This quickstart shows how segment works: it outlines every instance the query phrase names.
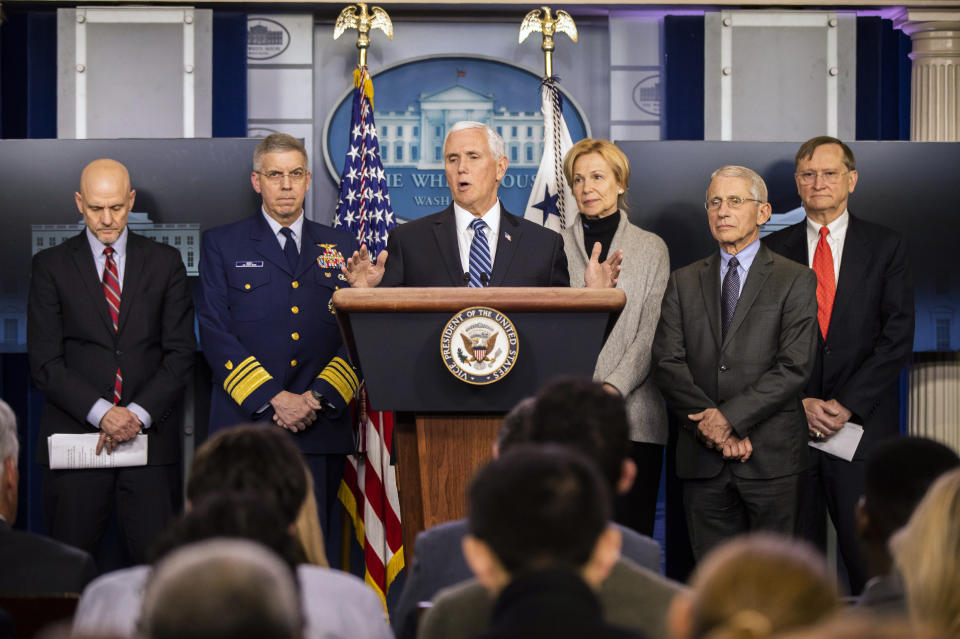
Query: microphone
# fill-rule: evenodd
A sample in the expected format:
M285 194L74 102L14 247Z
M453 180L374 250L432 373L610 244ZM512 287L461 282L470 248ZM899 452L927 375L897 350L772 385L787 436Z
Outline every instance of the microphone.
M481 284L484 287L488 286L488 281L489 279L487 273L484 272L480 274L480 278Z
M469 286L470 280L470 276L469 272L464 272L463 275L463 282L464 286Z

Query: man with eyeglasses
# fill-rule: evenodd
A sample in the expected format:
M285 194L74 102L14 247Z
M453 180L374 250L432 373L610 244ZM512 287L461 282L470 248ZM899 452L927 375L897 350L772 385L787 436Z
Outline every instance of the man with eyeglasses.
M653 344L654 377L678 423L676 468L683 485L683 496L693 551L698 559L724 540L742 532L761 529L790 534L794 531L797 482L807 460L806 427L799 395L811 372L816 344L816 278L810 270L770 251L759 242L759 229L772 215L763 179L753 171L742 166L725 166L712 173L705 204L710 230L720 249L709 257L675 271L669 279Z
M803 404L810 439L822 441L831 438L849 421L863 426L863 436L851 463L814 449L801 479L797 532L825 549L827 509L837 531L838 547L848 574L851 594L859 594L867 576L859 545L854 517L856 502L865 490L865 460L876 443L899 433L899 375L911 354L914 323L913 284L906 248L900 234L848 213L848 200L858 181L854 154L848 146L834 137L820 136L806 141L795 154L796 182L807 219L763 239L769 248L816 271L819 326L815 370L804 392Z
M214 380L210 410L210 433L241 423L269 420L293 434L311 470L323 529L328 530L329 513L335 511L336 493L347 454L355 450L348 405L358 387L358 378L349 361L330 302L334 291L348 284L341 272L345 259L360 248L352 234L304 219L303 203L310 184L307 153L299 139L278 132L265 138L255 149L250 183L262 199L261 209L246 219L204 232L200 264L201 293L198 308L201 344Z

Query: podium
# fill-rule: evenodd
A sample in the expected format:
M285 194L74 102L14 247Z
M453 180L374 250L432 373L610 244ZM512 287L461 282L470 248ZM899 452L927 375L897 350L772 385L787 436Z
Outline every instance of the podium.
M343 289L336 292L332 300L344 339L366 383L371 409L395 412L394 439L406 561L410 566L416 534L426 527L466 516L466 489L475 469L488 460L502 416L523 398L533 395L546 382L561 375L591 377L603 342L627 299L622 289L548 288L455 288L405 288ZM515 327L516 344L509 343L514 358L511 370L494 381L483 378L475 385L455 376L445 362L444 355L455 365L487 352L460 347L460 335L450 339L452 319L462 311L479 307L494 309ZM509 345L506 336L490 349L502 353Z

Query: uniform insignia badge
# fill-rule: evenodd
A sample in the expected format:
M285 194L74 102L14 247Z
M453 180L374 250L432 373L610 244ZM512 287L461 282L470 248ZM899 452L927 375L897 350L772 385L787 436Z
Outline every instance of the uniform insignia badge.
M320 268L331 269L338 269L345 266L345 261L341 253L337 250L335 244L318 244L316 245L324 250L321 255L317 257L317 263Z
M441 356L447 369L458 379L473 385L486 385L497 381L510 372L516 362L518 351L518 336L514 325L508 317L495 309L487 307L470 307L459 312L448 321L441 334Z
M265 262L257 260L258 261L250 260L245 260L241 261L235 261L235 268L263 268Z

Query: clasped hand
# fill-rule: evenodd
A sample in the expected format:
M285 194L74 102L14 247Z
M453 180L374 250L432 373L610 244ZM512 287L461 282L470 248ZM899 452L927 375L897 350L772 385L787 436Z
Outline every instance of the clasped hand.
M748 460L752 454L753 450L749 437L740 438L734 434L732 426L718 408L709 408L697 413L688 415L689 419L697 424L698 435L708 448L715 449L723 455L724 459L744 462Z
M302 431L316 420L317 414L324 408L313 396L309 390L301 394L297 394L286 391L282 391L271 399L270 403L274 410L273 421L278 425L292 432Z
M115 405L110 408L100 420L100 433L94 454L99 455L102 450L106 450L107 454L111 454L121 443L133 439L140 431L142 424L136 414L127 408Z

